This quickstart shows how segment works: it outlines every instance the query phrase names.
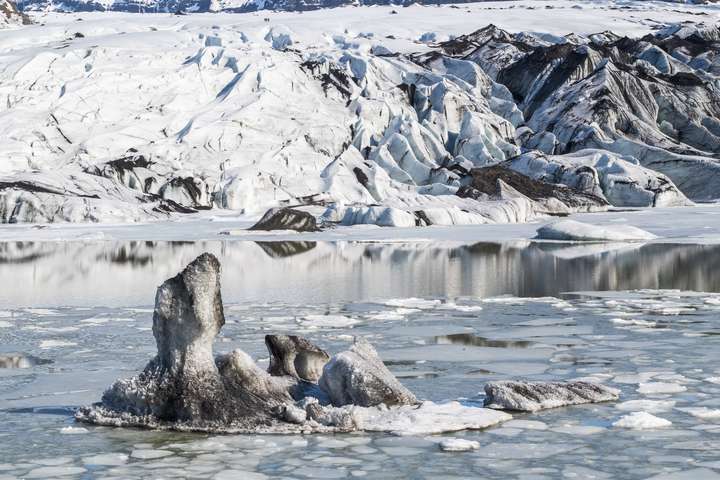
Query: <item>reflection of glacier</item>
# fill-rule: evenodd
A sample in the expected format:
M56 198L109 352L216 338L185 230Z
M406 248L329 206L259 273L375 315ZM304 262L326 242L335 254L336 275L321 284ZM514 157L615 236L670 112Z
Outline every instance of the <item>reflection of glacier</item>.
M203 251L210 251L219 257L223 267L223 297L228 302L256 302L319 303L415 296L492 296L506 294L521 296L556 295L564 291L654 288L705 291L720 291L720 245L653 244L629 246L615 244L586 246L523 242L507 244L481 243L461 245L418 243L388 244L305 242L214 242L193 243L175 242L79 242L43 243L21 242L0 244L0 301L4 306L115 305L152 305L155 287Z

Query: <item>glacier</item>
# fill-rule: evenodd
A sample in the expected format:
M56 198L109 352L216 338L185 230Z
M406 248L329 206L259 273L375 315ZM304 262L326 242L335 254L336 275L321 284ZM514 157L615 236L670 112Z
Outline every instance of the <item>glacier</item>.
M261 17L251 14L30 14L37 24L2 29L0 39L0 133L6 140L0 148L0 221L7 223L102 222L126 223L183 218L205 210L228 210L257 219L271 208L293 208L314 216L321 227L364 224L407 227L529 222L544 216L607 210L611 207L669 207L716 200L720 197L720 129L717 24L690 22L686 16L664 10L663 17L677 22L637 26L626 35L586 31L563 35L508 31L492 24L462 35L459 29L471 29L452 8L411 6L394 15L389 7L343 8L320 15L289 13ZM438 25L454 21L445 35L422 28L434 12L442 12ZM352 18L355 29L330 27L319 20ZM362 19L383 18L375 27L357 28ZM408 30L419 20L418 34Z

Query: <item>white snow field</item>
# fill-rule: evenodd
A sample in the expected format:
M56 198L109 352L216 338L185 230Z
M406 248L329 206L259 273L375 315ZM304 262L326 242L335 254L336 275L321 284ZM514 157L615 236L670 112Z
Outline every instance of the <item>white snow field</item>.
M270 207L301 205L326 225L371 224L402 227L527 222L547 214L598 211L610 206L640 207L685 205L720 198L717 64L714 47L720 11L716 5L679 5L662 2L487 2L457 6L351 7L300 13L195 14L31 13L36 24L0 30L0 221L8 223L101 222L120 223L196 217L199 209L257 218ZM500 176L489 179L477 168L498 165Z

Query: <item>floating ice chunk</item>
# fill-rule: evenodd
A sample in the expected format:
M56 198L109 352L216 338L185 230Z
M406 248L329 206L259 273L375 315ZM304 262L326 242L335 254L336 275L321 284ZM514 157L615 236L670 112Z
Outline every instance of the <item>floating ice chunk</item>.
M624 402L615 405L616 408L622 411L643 411L651 413L658 413L672 410L676 403L674 400L632 400Z
M78 427L68 426L60 429L60 433L63 434L84 434L88 433L88 430L82 427Z
M271 375L278 376L286 375L311 382L317 382L321 375L324 366L330 358L326 352L302 337L281 335L266 335L265 342L270 354L270 363L268 371Z
M84 458L83 460L84 464L88 465L107 466L116 466L123 465L128 462L129 458L128 454L118 453L110 453L108 454L100 454Z
M633 412L619 419L612 424L615 427L634 429L651 429L667 427L673 424L665 419L657 417L647 412Z
M479 449L481 443L474 441L458 438L448 438L442 440L439 445L442 451L453 452L461 452L475 450Z
M388 432L397 435L409 436L430 435L465 430L482 429L499 424L512 418L509 414L491 409L464 406L457 402L438 404L427 401L419 405L408 405L384 410L375 408L355 408L355 415L362 429L366 431Z
M709 377L704 380L707 382L716 384L720 384L720 377Z
M661 372L654 371L656 372L642 372L635 374L625 374L617 375L611 380L615 383L628 384L637 384L644 383L656 376L660 374Z
M717 473L709 469L703 468L696 468L694 469L663 474L651 477L646 480L720 480L720 474Z
M49 349L54 348L65 347L76 346L77 344L73 342L62 340L44 340L40 342L39 347L42 349Z
M85 468L72 466L48 466L34 469L27 473L23 478L32 479L37 479L35 478L44 479L58 477L62 477L74 475L80 475L86 471Z
M579 425L567 424L550 429L554 432L566 434L574 436L583 435L591 435L603 432L607 429L602 427L589 425Z
M367 341L357 338L350 350L336 355L325 365L324 370L319 382L320 388L329 395L330 399L335 406L341 406L350 404L368 407L382 404L389 405L408 405L417 403L417 398L396 379L383 363L374 348Z
M526 420L514 419L504 424L504 427L513 428L525 429L532 430L547 430L549 426L545 423L540 421L532 420Z
M436 299L426 299L411 297L412 298L398 299L390 299L383 302L383 304L388 306L395 307L404 307L410 309L431 309L441 304L441 301Z
M228 469L220 472L213 476L213 480L236 480L240 479L245 480L264 480L268 478L267 476L261 473L241 470L233 469Z
M299 325L312 328L347 328L360 323L360 320L342 315L333 315L329 314L327 315L307 315L299 319Z
M720 419L720 409L710 409L706 407L687 407L683 408L677 408L677 410L682 412L687 413L697 418L706 420L713 419Z
M142 459L144 460L161 458L173 455L173 452L167 450L153 449L136 449L131 452L130 457L137 459Z
M657 238L656 236L637 227L616 225L609 226L600 226L588 224L572 220L564 220L551 224L545 225L537 230L537 239L566 241L645 241Z
M609 321L616 325L623 327L632 327L649 328L653 328L657 326L656 322L646 320L631 318L632 319L613 318Z
M647 383L640 383L637 392L643 394L667 394L678 393L686 391L688 389L686 387L676 383L656 382L649 382Z
M619 399L619 390L595 383L583 382L532 382L504 381L502 382L491 382L485 385L485 407L496 409L534 412L540 410L578 404L601 402Z

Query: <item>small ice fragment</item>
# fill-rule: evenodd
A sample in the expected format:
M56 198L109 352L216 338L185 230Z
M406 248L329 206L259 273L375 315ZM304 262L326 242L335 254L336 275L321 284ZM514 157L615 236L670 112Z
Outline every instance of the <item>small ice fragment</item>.
M622 417L611 425L615 427L634 429L650 429L667 427L673 424L665 419L657 417L647 412L642 412L634 412Z
M83 460L84 464L88 465L107 466L116 466L123 465L127 462L129 458L127 454L117 453L109 453L107 454L100 454L84 458Z
M411 298L397 299L392 299L384 301L383 304L388 306L395 307L400 307L420 309L427 309L434 308L442 302L436 299L424 299L412 297Z
M245 480L263 480L269 478L265 475L260 473L230 469L219 472L213 478L213 480L236 480L240 479Z
M321 328L340 328L349 327L359 323L361 321L342 315L306 315L300 319L299 323L303 326Z
M441 450L449 452L458 452L469 451L479 449L480 443L476 441L467 440L459 438L448 438L441 441L439 445Z
M611 324L612 323L619 326L634 327L641 327L652 328L657 326L656 322L639 319L631 319L614 318L610 319Z
M609 401L618 399L620 391L597 383L581 382L533 382L511 381L496 381L485 384L485 398L484 403L486 407L496 409L534 412L550 408L555 408L563 406Z
M537 230L537 239L566 241L636 241L651 240L658 237L648 232L633 226L625 225L611 225L602 226L589 224L571 220L562 220L542 227Z
M637 392L643 394L667 394L684 392L688 389L681 385L675 383L653 382L646 383L640 383Z
M68 466L61 465L63 466L50 466L37 468L32 470L25 475L24 478L31 479L43 479L83 474L86 470L82 467Z
M165 450L149 449L137 449L133 450L130 456L133 458L146 460L149 459L155 459L165 457L174 454L170 451Z
M657 413L671 410L674 406L676 402L673 400L632 400L623 402L616 405L616 408L622 411L645 411L651 413Z
M682 412L687 413L697 418L704 419L720 419L720 409L710 409L706 407L687 407L685 408L677 408L677 410Z
M68 426L60 429L60 433L63 434L83 434L88 433L88 429L81 427Z
M42 349L46 349L60 347L66 347L78 345L76 343L62 340L45 340L40 342L39 347Z

